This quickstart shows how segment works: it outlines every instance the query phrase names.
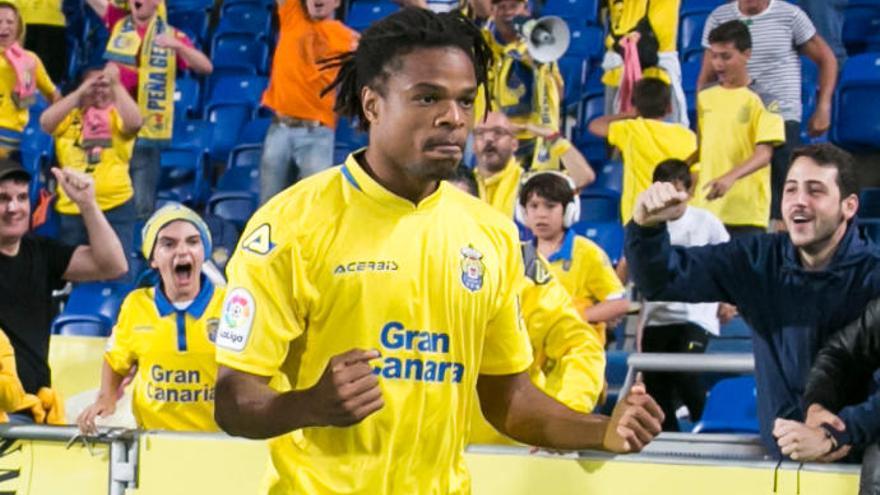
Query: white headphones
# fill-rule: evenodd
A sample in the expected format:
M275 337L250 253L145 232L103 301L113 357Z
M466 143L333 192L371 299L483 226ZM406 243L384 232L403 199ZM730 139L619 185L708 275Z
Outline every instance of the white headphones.
M581 211L580 199L578 194L576 185L572 178L560 172L553 170L547 170L534 173L529 175L521 182L520 192L534 177L545 174L552 174L562 178L570 187L573 194L573 199L569 203L565 205L563 216L563 226L568 229L579 220ZM525 218L526 214L525 209L517 197L515 208L515 219L522 225L526 224Z

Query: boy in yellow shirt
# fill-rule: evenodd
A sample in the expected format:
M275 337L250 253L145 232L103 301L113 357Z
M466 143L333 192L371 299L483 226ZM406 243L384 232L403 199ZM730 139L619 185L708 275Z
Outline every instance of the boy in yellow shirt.
M569 178L553 171L534 174L521 188L518 207L519 215L534 234L538 252L549 261L551 271L561 282L571 297L578 312L583 319L595 327L604 346L606 326L610 322L612 327L625 316L629 308L629 302L625 296L625 290L607 256L600 247L585 237L579 236L569 227L577 221L580 207Z
M713 69L718 76L718 83L707 87L698 93L697 102L700 139L700 172L693 201L694 205L708 210L722 221L732 238L764 232L768 226L770 211L770 162L774 147L785 142L784 124L781 116L769 110L775 106L772 102L762 101L761 81L752 81L746 67L751 53L751 36L746 24L737 19L722 24L711 31L708 38L710 45L708 52Z
M119 82L119 71L115 65L109 63L105 69L86 71L82 84L75 90L45 110L40 117L40 123L44 131L55 136L56 155L61 168L76 170L94 176L97 202L118 237L127 255L132 252L135 216L132 185L129 173L129 166L136 137L143 122L137 104ZM60 239L68 245L86 244L87 240L80 211L64 192L62 188L58 187L55 208L60 215Z
M196 213L182 205L172 203L159 209L144 226L143 254L160 276L160 283L153 287L137 289L128 295L123 304L103 361L101 387L96 402L80 414L76 422L84 433L92 433L96 430L95 419L114 414L120 386L133 367L137 366L134 382L133 412L139 428L185 431L218 431L214 418L214 385L217 374L214 345L225 290L215 286L201 272L206 253L211 253L211 238L207 226Z
M653 171L657 164L668 159L687 161L693 158L697 151L697 139L695 133L683 125L664 122L671 109L669 84L655 78L644 78L635 85L632 102L637 112L602 116L589 123L588 130L593 134L607 139L609 144L619 149L622 155L624 168L623 189L621 196L621 217L624 224L630 220L637 195L650 186Z

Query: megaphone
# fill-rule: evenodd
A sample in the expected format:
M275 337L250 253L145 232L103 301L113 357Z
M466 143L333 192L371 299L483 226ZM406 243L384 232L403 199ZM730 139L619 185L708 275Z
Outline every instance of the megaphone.
M566 51L570 43L570 32L567 24L562 18L555 16L546 16L536 19L521 18L521 22L513 21L517 31L526 43L529 54L534 60L543 63L549 63L558 60Z

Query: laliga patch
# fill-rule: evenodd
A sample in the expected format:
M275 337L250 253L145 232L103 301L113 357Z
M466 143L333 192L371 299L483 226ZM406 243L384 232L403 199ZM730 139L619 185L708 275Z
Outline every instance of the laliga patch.
M243 288L234 288L226 297L223 308L222 316L216 338L216 345L230 350L239 352L244 349L251 331L255 312L254 300L250 292Z
M476 250L471 244L460 250L461 258L460 262L461 272L461 281L463 286L471 292L476 292L482 288L485 269L485 265L482 261L483 254Z

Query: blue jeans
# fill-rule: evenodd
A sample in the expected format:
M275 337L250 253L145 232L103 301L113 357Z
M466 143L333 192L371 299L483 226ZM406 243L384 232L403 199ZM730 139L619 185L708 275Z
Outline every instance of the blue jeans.
M113 230L119 239L131 268L134 255L133 249L135 222L135 208L133 198L122 204L103 212ZM59 214L59 241L72 246L89 244L88 235L81 215ZM131 282L131 272L117 279L124 282Z
M154 210L156 197L160 175L160 148L150 145L143 145L138 141L135 146L130 163L130 175L134 192L134 206L137 219L145 222L152 214Z
M844 19L844 10L849 0L800 0L799 5L804 10L815 26L819 35L827 42L837 59L841 70L847 57L842 38L842 30Z
M334 130L324 126L312 127L291 127L278 123L271 123L265 139L260 166L260 203L264 203L273 196L298 180L326 169L333 165L334 137Z

